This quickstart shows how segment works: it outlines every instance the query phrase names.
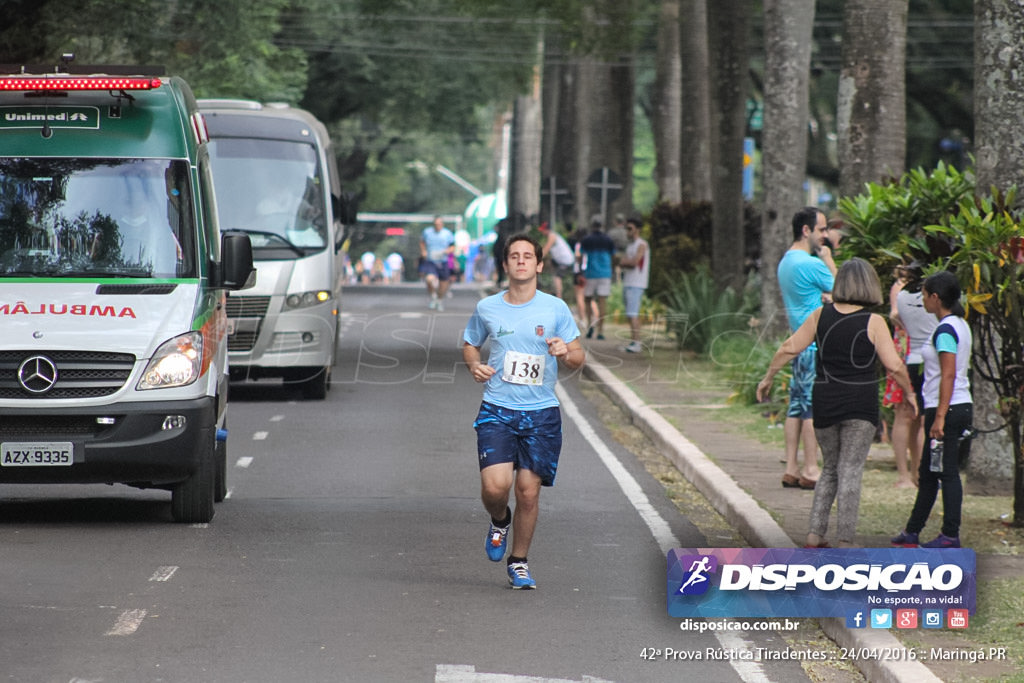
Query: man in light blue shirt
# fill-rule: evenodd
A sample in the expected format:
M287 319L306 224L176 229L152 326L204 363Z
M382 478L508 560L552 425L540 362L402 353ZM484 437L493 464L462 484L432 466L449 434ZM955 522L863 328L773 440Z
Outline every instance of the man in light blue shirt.
M513 532L512 550L507 560L508 581L514 590L536 588L526 560L538 517L540 487L553 485L561 447L561 419L555 392L559 359L570 369L577 370L585 363L585 353L579 340L577 326L565 301L537 290L537 277L543 267L542 245L525 234L512 236L505 244L503 261L509 285L508 289L480 301L464 332L463 358L474 380L485 385L482 405L474 423L481 480L481 499L491 519L485 547L488 558L496 563L504 559L510 526ZM488 362L482 362L481 348L489 338L491 346ZM514 514L507 504L514 485L516 506Z
M827 237L827 221L823 212L815 207L806 207L795 214L792 223L794 242L778 264L777 278L791 330L796 331L810 314L822 305L824 296L832 291L836 269ZM790 384L790 400L784 427L786 447L786 469L781 482L784 488L814 489L819 473L817 458L818 447L814 432L811 408L812 391L816 373L815 361L816 345L812 344L792 361L793 378ZM797 456L801 440L804 448L803 468L799 468Z
M455 240L453 233L444 226L444 222L442 216L435 216L432 227L426 228L421 235L420 246L421 257L419 271L424 278L427 287L429 299L429 308L443 311L444 299L450 286L451 270L449 266L449 256L454 254Z

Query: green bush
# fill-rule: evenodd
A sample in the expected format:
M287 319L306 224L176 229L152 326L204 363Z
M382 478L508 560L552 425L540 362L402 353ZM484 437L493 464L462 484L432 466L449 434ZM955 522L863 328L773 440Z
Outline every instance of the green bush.
M652 298L660 300L673 287L681 272L692 272L710 263L712 247L712 205L708 202L684 202L677 204L661 202L654 206L646 220L647 227L645 236L649 243L651 251L651 279L648 293ZM742 258L747 269L751 271L760 258L761 240L761 213L749 203L744 206L744 248L742 252L737 251L737 258Z
M754 287L747 286L743 292L737 293L730 287L721 292L716 286L706 266L701 266L695 272L678 274L672 285L662 294L661 299L665 307L665 316L668 332L675 338L677 348L712 356L718 344L729 338L751 334L751 329L757 326L758 294Z
M944 235L926 230L927 226L943 223L947 216L957 213L962 200L972 197L975 189L974 175L971 171L961 172L940 162L932 172L916 169L885 184L867 183L864 194L840 199L839 207L844 219L847 234L840 247L839 261L855 255L873 264L884 287L892 281L892 272L895 266L917 260L927 264L949 257L955 248L954 242Z

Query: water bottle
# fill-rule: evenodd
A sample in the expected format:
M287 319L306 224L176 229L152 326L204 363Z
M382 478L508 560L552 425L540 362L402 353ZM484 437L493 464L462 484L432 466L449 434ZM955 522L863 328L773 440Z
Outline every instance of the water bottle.
M932 473L941 473L943 470L943 441L934 438L930 440L929 448L930 456L929 468Z

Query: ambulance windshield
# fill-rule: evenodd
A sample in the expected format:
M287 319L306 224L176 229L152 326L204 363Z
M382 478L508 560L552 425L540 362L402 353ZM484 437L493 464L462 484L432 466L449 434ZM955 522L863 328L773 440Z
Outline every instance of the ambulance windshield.
M0 158L0 277L100 277L183 278L196 277L195 236L189 167L186 161L156 159Z

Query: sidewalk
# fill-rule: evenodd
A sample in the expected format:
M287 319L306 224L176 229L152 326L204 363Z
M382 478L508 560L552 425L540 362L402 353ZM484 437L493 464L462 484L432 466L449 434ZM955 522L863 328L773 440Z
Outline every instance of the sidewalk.
M612 341L615 335L609 333L609 341L583 341L589 355L583 378L597 384L631 419L753 547L800 547L804 541L813 491L783 488L780 483L783 466L779 461L782 452L767 452L765 445L733 428L715 415L715 407L725 402L727 390L689 389L679 383L650 382L645 376L651 360L649 353L632 354L619 351L622 341ZM818 619L823 631L840 646L878 649L903 647L887 630L848 629L840 618ZM942 680L921 662L866 660L856 662L869 681L937 681ZM978 556L978 580L997 576L1021 576L1024 570L1020 557ZM865 546L889 547L888 537L857 537ZM887 448L877 448L871 457L886 457ZM670 352L659 347L654 353Z

